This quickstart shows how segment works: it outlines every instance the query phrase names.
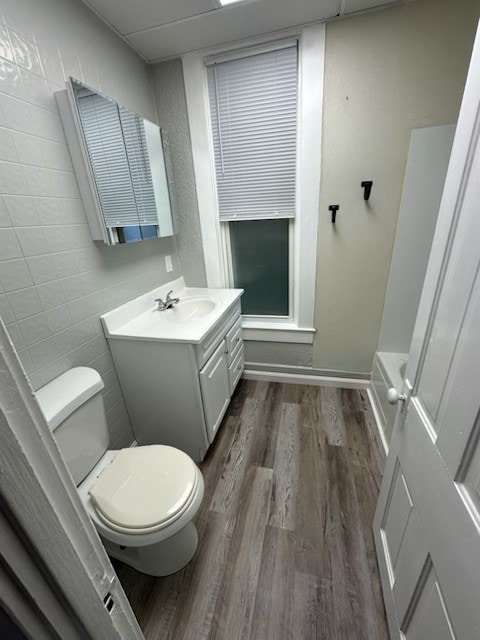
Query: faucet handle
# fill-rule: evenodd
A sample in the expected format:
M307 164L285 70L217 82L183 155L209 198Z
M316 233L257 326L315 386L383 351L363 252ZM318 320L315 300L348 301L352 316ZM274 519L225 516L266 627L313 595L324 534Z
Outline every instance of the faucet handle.
M173 289L167 293L167 295L164 301L162 298L156 298L155 301L158 305L157 310L160 311L164 311L173 307L173 305L178 303L179 302L179 298L171 298L171 294L173 293Z
M157 303L157 311L161 311L165 309L167 304L162 298L157 298L153 300L155 301L153 302Z
M180 300L180 298L176 297L172 298L171 295L173 292L173 290L172 290L168 292L166 300L166 304L177 304Z

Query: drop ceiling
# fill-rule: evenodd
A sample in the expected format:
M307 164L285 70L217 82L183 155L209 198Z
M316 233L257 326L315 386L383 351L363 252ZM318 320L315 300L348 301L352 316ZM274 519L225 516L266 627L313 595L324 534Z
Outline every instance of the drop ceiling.
M339 16L396 3L402 0L246 0L221 7L219 0L83 0L90 8L121 36L148 62L153 62L192 51L260 35L303 24L330 19Z

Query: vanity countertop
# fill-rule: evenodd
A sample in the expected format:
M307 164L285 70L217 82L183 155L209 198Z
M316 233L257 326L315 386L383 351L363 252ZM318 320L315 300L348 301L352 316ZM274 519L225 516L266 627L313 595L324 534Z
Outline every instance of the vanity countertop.
M244 289L215 289L186 287L183 278L179 278L151 291L101 316L105 334L109 338L171 342L200 343L219 320L240 299ZM166 299L167 293L172 290L172 297L181 299L178 305L164 311L157 311L155 298ZM212 305L212 310L200 317L196 317L195 311L197 304L199 309L206 305Z

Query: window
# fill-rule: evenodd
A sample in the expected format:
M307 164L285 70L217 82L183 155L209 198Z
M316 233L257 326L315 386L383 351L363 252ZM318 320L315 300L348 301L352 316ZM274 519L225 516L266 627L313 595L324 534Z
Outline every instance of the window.
M247 290L242 299L244 338L250 340L302 343L312 343L314 332L316 257L320 182L325 24L316 24L268 37L264 36L245 43L185 54L182 59L207 285L211 287L227 287L237 284ZM293 69L296 75L289 80L295 106L295 126L291 125L289 142L268 148L268 144L282 129L266 136L267 126L255 127L256 121L243 133L227 127L232 112L238 118L249 110L246 103L241 111L231 90L233 63L246 66L257 64L265 53L278 59L285 56L284 69ZM273 84L268 93L267 109L263 113L274 119L277 113L272 99L279 95L284 76L266 73L265 84ZM243 99L261 99L262 82L258 83L260 93L255 93L254 72L249 66L242 94ZM261 139L265 141L269 159L262 164L258 143ZM256 187L248 203L245 181ZM284 115L291 124L294 120L291 108ZM286 58L293 53L295 62L288 67ZM230 165L234 146L237 165ZM282 158L279 154L288 148L291 155ZM227 66L229 87L227 94L226 83ZM230 109L224 109L227 98ZM281 99L276 109L282 109Z
M292 227L287 220L295 218L296 202L297 117L298 76L297 42L265 52L208 64L207 70L211 129L213 145L219 220L228 245L226 253L234 286L246 289L241 305L244 315L289 317L290 313L289 287L289 234Z
M233 222L229 222L229 230L232 266L234 283L236 287L244 288L245 292L242 298L242 313L248 315L289 316L289 220L260 220Z

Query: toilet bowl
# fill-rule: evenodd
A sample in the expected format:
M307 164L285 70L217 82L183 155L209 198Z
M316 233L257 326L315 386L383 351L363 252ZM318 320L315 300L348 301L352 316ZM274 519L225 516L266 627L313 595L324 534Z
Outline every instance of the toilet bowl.
M179 571L192 559L198 544L198 535L192 520L202 501L204 489L203 476L198 468L189 457L178 450L167 447L153 445L146 447L136 447L120 450L108 450L78 488L79 493L90 517L102 539L108 554L132 566L141 572L156 576L165 576ZM137 454L141 454L146 450L152 450L152 460L158 459L158 470L162 470L162 458L172 450L181 454L194 466L194 482L188 495L178 511L169 516L168 512L174 507L175 500L168 501L168 494L164 494L161 501L156 500L152 489L152 485L145 487L145 471L141 466L144 461L140 455L136 464ZM106 471L113 471L115 476L122 475L123 471L118 472L115 468L123 451L132 455L132 469L129 477L131 494L127 498L123 495L116 496L116 501L126 511L111 520L99 506L94 497L99 487L109 481ZM137 523L142 517L156 523L148 527L133 527L128 509L132 507L132 500L138 498L136 506ZM187 493L189 479L182 484ZM151 506L158 507L152 516ZM112 481L112 493L116 490Z
M78 367L66 372L37 392L37 400L65 458L86 509L100 536L109 555L122 561L145 573L156 576L165 576L180 570L192 559L198 544L198 534L192 520L199 508L203 497L204 485L201 472L189 456L176 448L163 445L152 445L115 450L107 449L109 439L102 395L103 383L97 371L84 367Z

